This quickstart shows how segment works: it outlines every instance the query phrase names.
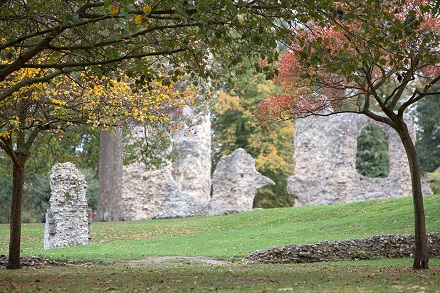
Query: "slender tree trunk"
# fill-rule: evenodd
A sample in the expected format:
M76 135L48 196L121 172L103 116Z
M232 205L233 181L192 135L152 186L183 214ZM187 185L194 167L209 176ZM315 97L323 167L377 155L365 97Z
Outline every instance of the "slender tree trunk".
M20 258L21 242L21 220L22 198L22 194L24 178L24 163L18 162L14 162L13 169L13 188L11 208L10 236L9 249L9 258L8 263L6 269L17 269L21 268Z
M417 159L417 155L415 147L405 123L401 122L402 126L399 134L403 143L408 159L411 175L413 199L415 226L415 249L413 269L428 269L428 253L424 206L421 184L421 173L419 164Z
M121 127L115 127L108 130L101 130L100 135L99 164L99 188L98 205L96 219L99 221L118 221L123 220L123 214L121 206L122 202L122 175L123 161L122 138L122 131Z

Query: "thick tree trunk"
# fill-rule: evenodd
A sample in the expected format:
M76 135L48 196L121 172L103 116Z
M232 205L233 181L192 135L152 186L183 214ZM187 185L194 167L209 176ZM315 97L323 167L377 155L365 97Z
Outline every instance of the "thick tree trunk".
M421 174L420 167L418 163L416 149L406 125L403 121L399 133L400 136L407 154L411 175L413 199L415 226L415 250L413 268L416 269L428 269L428 253L424 206L421 184Z
M14 162L13 171L13 189L11 209L10 235L9 250L9 258L8 263L6 269L17 269L21 268L20 258L21 240L21 218L22 200L22 196L24 172L24 164L18 162Z
M123 214L121 209L122 197L122 175L123 161L122 138L122 131L121 127L115 127L108 130L101 130L100 135L99 164L99 186L98 207L97 214L95 219L99 221L118 221L123 220Z

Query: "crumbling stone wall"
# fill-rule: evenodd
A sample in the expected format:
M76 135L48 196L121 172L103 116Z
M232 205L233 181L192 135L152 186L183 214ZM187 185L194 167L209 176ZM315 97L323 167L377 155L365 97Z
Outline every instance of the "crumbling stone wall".
M244 149L239 148L228 156L223 156L219 161L213 175L213 193L210 205L211 205L214 214L220 214L230 212L242 212L252 210L254 198L257 190L262 187L275 184L271 179L257 172L253 158Z
M124 220L131 220L176 217L193 216L206 214L206 210L210 199L211 181L211 158L210 154L211 142L210 130L211 126L209 114L199 116L192 113L190 109L186 109L185 115L194 115L194 122L199 122L193 126L184 125L181 129L175 132L172 137L172 152L174 157L173 161L163 168L153 171L147 171L143 162L124 166L123 173L123 198Z
M186 108L184 114L193 121L172 134L172 161L165 167L155 171L148 171L143 163L131 164L123 167L123 183L122 204L124 211L123 220L135 220L157 218L165 218L184 217L202 215L215 215L232 212L251 211L253 202L257 189L268 184L275 184L268 178L263 176L256 171L254 160L244 149L237 150L232 154L220 160L214 173L215 178L211 179L211 123L209 113L195 113L191 108ZM211 182L215 182L213 188L211 197Z
M353 260L365 260L407 258L412 258L415 250L415 244L414 235L380 235L358 239L352 239L333 241L326 241L315 244L294 245L281 247L279 246L257 251L249 255L242 259L243 264L270 263L299 263L322 262ZM430 258L440 258L440 233L427 233L428 245L428 254Z
M174 133L172 145L174 152L174 157L171 168L172 176L177 185L182 192L188 195L188 197L199 203L208 203L210 199L211 179L211 128L210 115L206 114L198 118L197 115L194 121L195 125L191 127L186 126ZM195 120L200 119L200 121Z
M294 176L288 178L288 185L287 190L289 194L295 197L295 206L333 204L383 198L410 196L411 192L411 182L408 163L405 151L398 135L390 126L375 121L364 115L346 113L324 117L310 117L296 120L295 126L294 149L294 160L295 164ZM358 173L355 166L357 147L357 140L363 128L371 123L380 126L388 140L390 173L387 178L368 178ZM415 139L415 133L412 120L406 116L406 122L412 134L413 139ZM429 187L424 187L425 194L431 194Z
M44 237L44 249L48 249L60 247L68 247L77 245L90 244L92 239L91 230L91 212L88 208L86 196L87 183L83 174L76 168L74 164L69 163L58 163L53 166L50 178L51 196L49 202L51 207L47 210Z

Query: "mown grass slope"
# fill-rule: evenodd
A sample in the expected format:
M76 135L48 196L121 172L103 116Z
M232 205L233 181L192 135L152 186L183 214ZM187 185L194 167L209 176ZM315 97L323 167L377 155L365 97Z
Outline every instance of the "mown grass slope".
M108 223L93 223L93 232L94 236L92 245L43 251L43 224L23 224L22 254L36 255L54 259L66 259L96 261L118 261L143 258L150 256L208 256L224 259L237 260L256 250L281 245L313 243L325 240L332 240L362 237L381 234L413 234L413 210L411 198L379 200L328 206L289 208L260 210L225 216L188 218ZM427 230L431 232L440 232L440 195L425 196ZM0 225L0 254L7 254L9 231L8 225Z

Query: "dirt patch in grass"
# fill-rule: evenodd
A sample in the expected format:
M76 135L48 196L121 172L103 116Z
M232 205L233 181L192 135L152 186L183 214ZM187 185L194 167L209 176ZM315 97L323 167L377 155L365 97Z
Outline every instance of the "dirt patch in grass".
M151 264L157 263L161 263L173 261L197 262L205 263L212 265L229 265L233 263L230 262L213 258L200 256L193 257L181 256L159 256L157 257L150 257L142 259L136 260L132 260L124 263L124 265L133 266L147 266Z
M155 256L137 260L132 260L122 263L122 265L129 266L147 266L153 264L169 262L198 262L213 265L230 265L234 263L209 257L199 256L192 257L182 256ZM94 262L80 263L64 262L45 259L35 256L22 256L20 259L22 266L33 267L41 267L64 266L96 266L104 264L92 263ZM9 258L5 255L0 255L0 267L6 267ZM106 265L113 265L116 263L108 263Z

